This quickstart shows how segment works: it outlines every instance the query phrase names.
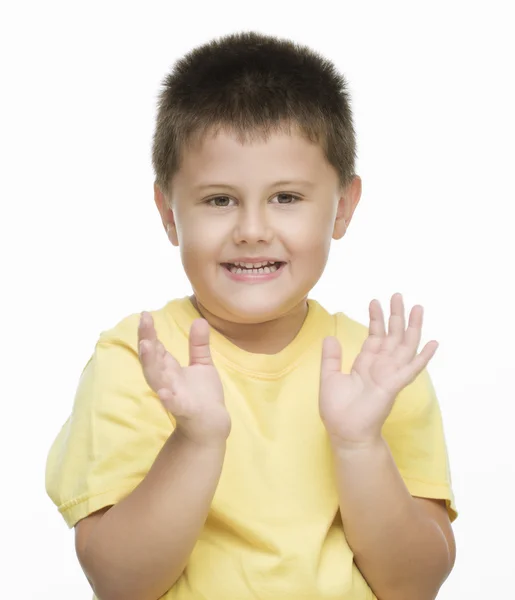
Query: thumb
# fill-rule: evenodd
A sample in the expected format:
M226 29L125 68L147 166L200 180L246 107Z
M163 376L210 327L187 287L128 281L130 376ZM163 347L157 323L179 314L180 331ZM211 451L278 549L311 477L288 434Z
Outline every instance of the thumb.
M189 338L189 346L190 366L196 364L209 365L213 365L209 344L209 336L210 330L208 322L204 319L196 319L191 326Z
M337 338L333 337L328 337L323 340L321 368L321 376L324 377L336 372L341 372L342 353L341 346Z

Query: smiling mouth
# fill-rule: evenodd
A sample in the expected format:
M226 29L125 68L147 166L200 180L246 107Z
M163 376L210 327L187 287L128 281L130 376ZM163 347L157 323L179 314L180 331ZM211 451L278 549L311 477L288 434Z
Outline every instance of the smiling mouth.
M244 266L240 264L226 263L222 263L222 266L232 273L235 274L251 274L255 275L272 273L276 271L286 263L283 262L270 262L256 268Z

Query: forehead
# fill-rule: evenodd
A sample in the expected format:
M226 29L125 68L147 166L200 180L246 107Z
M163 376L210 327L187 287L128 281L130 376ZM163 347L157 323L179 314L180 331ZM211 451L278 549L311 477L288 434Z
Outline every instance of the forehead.
M248 136L244 141L236 132L221 129L206 134L185 147L177 176L182 182L194 186L210 180L216 181L225 180L237 183L242 180L248 183L265 179L272 181L290 179L304 179L315 183L321 179L326 179L334 171L326 159L320 144L312 143L296 130L290 132L276 131L270 132L267 136L261 135Z

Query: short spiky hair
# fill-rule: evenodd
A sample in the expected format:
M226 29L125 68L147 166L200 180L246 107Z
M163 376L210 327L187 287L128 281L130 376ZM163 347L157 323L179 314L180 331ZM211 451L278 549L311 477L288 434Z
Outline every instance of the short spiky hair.
M341 185L346 186L355 175L356 144L346 80L336 70L333 64L307 47L298 45L291 41L253 32L245 32L224 36L196 48L176 62L171 73L165 77L159 97L156 125L153 141L152 160L157 183L163 191L167 191L172 178L179 168L181 152L187 145L201 139L204 134L222 129L233 133L243 142L259 137L266 140L272 131L291 131L292 124L310 141L320 144L328 161L337 171Z

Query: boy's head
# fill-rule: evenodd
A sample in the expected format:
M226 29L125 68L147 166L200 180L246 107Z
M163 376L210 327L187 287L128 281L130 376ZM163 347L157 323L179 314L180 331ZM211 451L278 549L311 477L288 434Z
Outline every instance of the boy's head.
M344 235L361 194L361 179L355 175L356 143L345 80L330 63L309 49L288 41L254 33L230 35L197 48L176 63L174 70L165 78L160 100L153 146L153 163L156 175L155 199L171 242L180 247L182 262L199 304L221 319L237 323L259 323L285 315L300 305L321 276L326 263L331 241ZM231 264L254 259L278 261L280 269L261 267L261 273L238 272Z

